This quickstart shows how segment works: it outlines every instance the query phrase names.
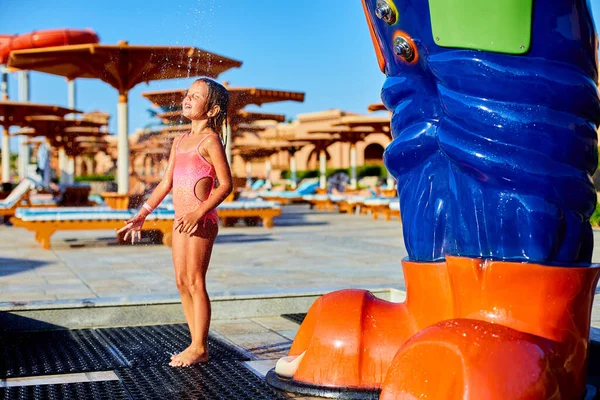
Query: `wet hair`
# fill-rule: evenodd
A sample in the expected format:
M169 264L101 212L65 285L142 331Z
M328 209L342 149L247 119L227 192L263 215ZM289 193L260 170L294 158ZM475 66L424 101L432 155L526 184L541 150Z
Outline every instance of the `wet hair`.
M226 136L223 130L223 123L227 124L227 114L229 103L229 93L224 86L212 79L203 77L196 80L194 83L198 82L202 82L206 84L208 88L207 107L207 111L217 105L221 108L219 112L216 116L208 118L208 126L214 131L220 134L224 147L226 144Z

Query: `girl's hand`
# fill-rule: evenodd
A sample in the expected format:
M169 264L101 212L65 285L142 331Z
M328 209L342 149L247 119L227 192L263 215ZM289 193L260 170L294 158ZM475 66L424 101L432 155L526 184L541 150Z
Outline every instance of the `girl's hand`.
M196 232L199 226L199 220L203 217L204 213L200 211L194 211L177 218L175 222L176 223L175 230L179 230L180 233L185 233L191 235Z
M135 241L141 239L141 232L143 225L145 221L145 217L139 214L126 221L126 226L125 226L117 231L118 234L125 232L124 240L127 241L129 236L131 236L131 242L133 245Z

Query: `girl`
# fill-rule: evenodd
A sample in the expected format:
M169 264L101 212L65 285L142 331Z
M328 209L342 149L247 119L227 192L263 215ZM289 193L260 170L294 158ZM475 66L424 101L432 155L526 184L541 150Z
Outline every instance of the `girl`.
M172 254L177 284L181 297L184 312L192 338L190 346L180 353L172 356L169 366L180 367L208 361L207 341L211 314L211 309L205 282L213 245L218 232L218 218L216 207L232 192L232 180L222 141L217 133L226 119L229 100L229 93L224 87L211 79L202 78L194 81L183 100L183 115L192 121L191 131L178 137L173 143L166 172L161 182L135 217L127 221L125 226L118 231L125 232L125 239L131 236L132 243L141 237L141 232L145 219L172 189L175 214L172 242ZM215 181L220 183L215 188Z

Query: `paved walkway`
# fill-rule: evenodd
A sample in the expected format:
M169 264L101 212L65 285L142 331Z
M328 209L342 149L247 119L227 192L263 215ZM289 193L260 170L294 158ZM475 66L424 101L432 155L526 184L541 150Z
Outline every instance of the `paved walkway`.
M223 296L311 293L322 293L341 288L357 287L374 289L381 288L405 289L400 261L406 255L399 221L373 221L371 217L310 212L305 206L285 207L273 230L256 227L222 228L214 252L208 276L208 288L212 298ZM83 304L87 301L127 304L150 300L178 300L179 296L175 284L170 249L161 245L140 244L133 246L115 244L113 231L61 232L54 235L50 251L40 249L30 232L19 228L0 226L0 310L16 305L44 306L59 304ZM299 326L279 316L226 320L212 320L210 331L254 354L254 360L244 363L260 377L275 365L277 359L286 355ZM591 324L600 328L600 300L597 295ZM596 251L592 261L600 263L600 231L594 231ZM295 400L310 399L299 395Z
M288 206L277 220L275 228L270 230L259 227L244 227L222 228L216 243L208 276L208 289L211 297L245 295L323 293L338 289L355 287L372 289L385 288L405 289L400 261L407 254L403 243L401 225L396 221L374 221L370 216L312 212L305 206ZM0 309L9 307L14 304L82 303L90 299L97 303L106 302L130 303L148 300L177 300L179 296L175 284L170 249L162 245L140 244L134 246L115 244L114 231L83 231L57 232L52 239L52 250L42 250L34 240L32 233L20 228L0 226ZM600 262L600 231L595 230L594 262ZM596 299L592 325L600 327L600 299Z
M270 230L259 227L245 227L221 228L214 250L208 276L208 286L210 297L223 296L316 292L351 287L376 288L404 288L400 260L407 255L402 240L401 225L396 221L374 221L371 217L310 212L306 206L285 207L283 215L276 219L276 227ZM116 245L114 231L58 231L52 238L52 250L42 250L34 240L33 233L20 228L0 226L0 306L7 306L6 302L71 301L75 303L89 299L118 301L124 303L148 299L178 299L170 248L154 244Z

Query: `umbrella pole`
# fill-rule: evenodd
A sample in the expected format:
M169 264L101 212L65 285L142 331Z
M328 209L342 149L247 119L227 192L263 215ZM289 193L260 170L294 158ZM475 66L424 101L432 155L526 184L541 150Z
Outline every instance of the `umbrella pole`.
M63 154L63 162L61 172L61 183L68 185L72 185L74 182L75 163L73 157L69 155L62 148ZM75 110L76 104L76 93L75 80L68 80L67 83L68 107ZM74 119L74 114L70 114L66 119Z
M51 166L50 168L51 160L51 146L48 139L44 137L45 144L47 151L47 157L42 169L42 184L44 188L48 188L50 186L51 176Z
M120 93L117 109L118 127L118 147L117 170L118 179L117 180L119 194L129 194L129 157L128 124L128 97L127 93Z
M357 160L356 145L354 142L350 143L350 154L351 174L350 185L352 189L356 189L357 187Z
M68 101L68 107L72 109L76 109L76 85L75 80L69 80L67 81ZM68 117L70 119L74 119L74 114L69 114Z
M27 137L22 135L18 137L19 148L18 146L18 169L19 181L27 177L27 171L29 163L29 157L30 157L28 145L26 143ZM17 71L18 83L18 98L20 102L29 102L30 96L29 71Z
M9 135L7 126L3 126L2 139L2 183L6 183L10 182L10 164Z

